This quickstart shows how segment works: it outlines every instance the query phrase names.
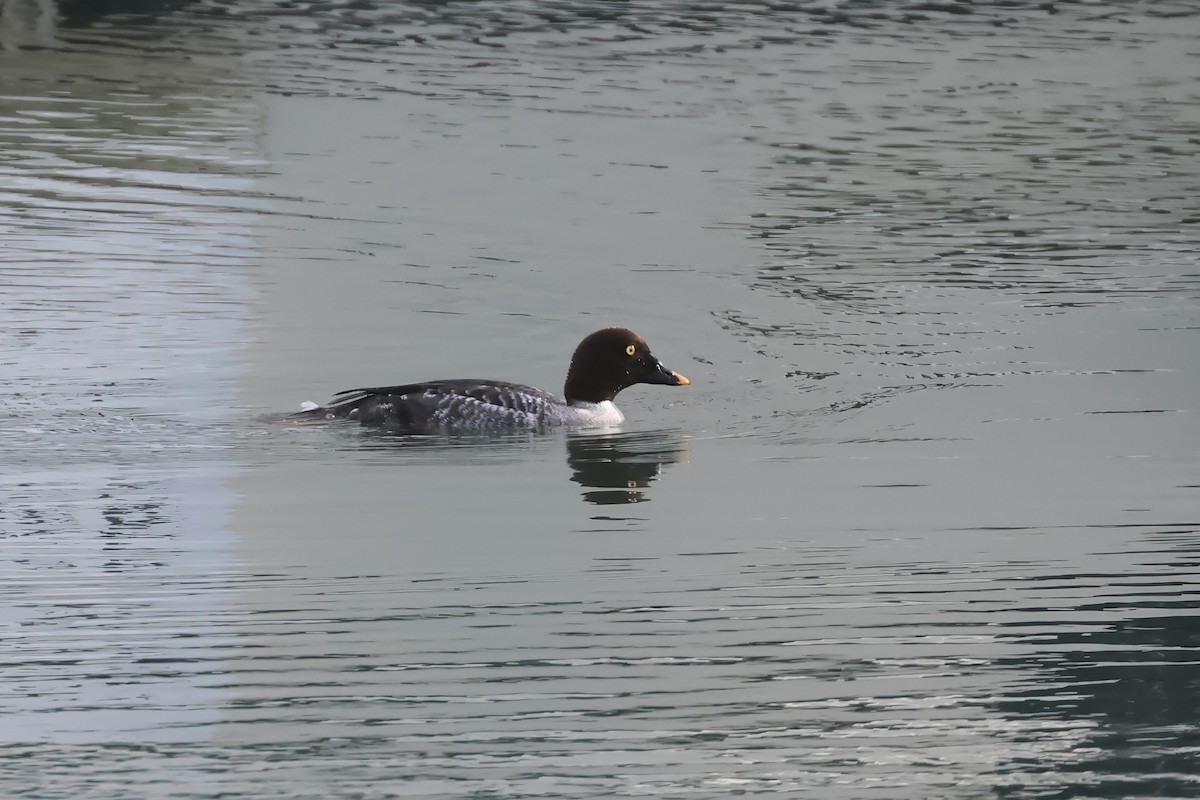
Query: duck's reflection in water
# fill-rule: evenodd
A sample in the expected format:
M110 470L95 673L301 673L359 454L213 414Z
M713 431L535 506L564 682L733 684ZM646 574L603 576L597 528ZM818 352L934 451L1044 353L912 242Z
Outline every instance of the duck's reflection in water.
M646 490L661 474L666 465L687 462L689 454L686 442L677 429L645 432L615 433L574 433L567 435L568 463L572 470L571 480L586 488L582 495L587 502L599 505L630 504L649 500Z

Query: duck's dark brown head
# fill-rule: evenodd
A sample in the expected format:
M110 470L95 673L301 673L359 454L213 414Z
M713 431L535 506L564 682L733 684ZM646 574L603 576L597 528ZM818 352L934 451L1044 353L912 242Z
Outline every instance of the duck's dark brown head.
M621 390L638 383L673 385L689 385L689 379L667 368L653 355L644 339L626 328L606 328L588 335L577 347L572 358L564 389L564 397L568 401L600 403L613 400Z

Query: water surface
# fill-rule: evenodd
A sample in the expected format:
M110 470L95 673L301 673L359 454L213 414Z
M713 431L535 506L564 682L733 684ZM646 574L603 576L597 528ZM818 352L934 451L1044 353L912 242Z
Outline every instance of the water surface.
M1071 5L527 3L109 4L105 14L10 0L0 18L0 375L0 521L5 668L0 783L10 797L836 797L1191 797L1197 790L1200 566L1198 312L1199 19L1190 4ZM609 323L633 326L692 387L636 387L622 395L623 430L489 437L399 437L343 426L300 428L270 424L269 415L354 385L486 374L558 389L577 339Z

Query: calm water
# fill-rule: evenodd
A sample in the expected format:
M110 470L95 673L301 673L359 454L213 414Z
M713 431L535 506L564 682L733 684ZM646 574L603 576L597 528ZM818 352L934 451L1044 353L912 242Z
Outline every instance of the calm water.
M1193 4L685 3L130 3L86 4L0 1L0 615L5 683L0 698L0 795L37 798L559 798L764 796L829 798L1196 797L1200 784L1200 201L1200 13ZM621 397L628 424L618 433L406 440L350 428L282 428L267 416L360 384L486 374L558 389L577 339L609 323L635 327L692 387L635 387Z

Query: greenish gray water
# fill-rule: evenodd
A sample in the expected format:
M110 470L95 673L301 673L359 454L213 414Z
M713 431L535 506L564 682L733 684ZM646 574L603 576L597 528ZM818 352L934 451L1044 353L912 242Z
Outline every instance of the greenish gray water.
M103 9L7 0L0 18L0 539L0 609L7 690L0 701L0 784L6 797L245 797L1190 797L1197 791L1200 535L1197 334L1200 330L1200 60L1192 5L488 3L147 3ZM633 326L692 387L634 387L619 398L628 421L621 432L406 439L346 427L280 427L270 416L352 385L485 374L557 389L578 338L609 323Z

